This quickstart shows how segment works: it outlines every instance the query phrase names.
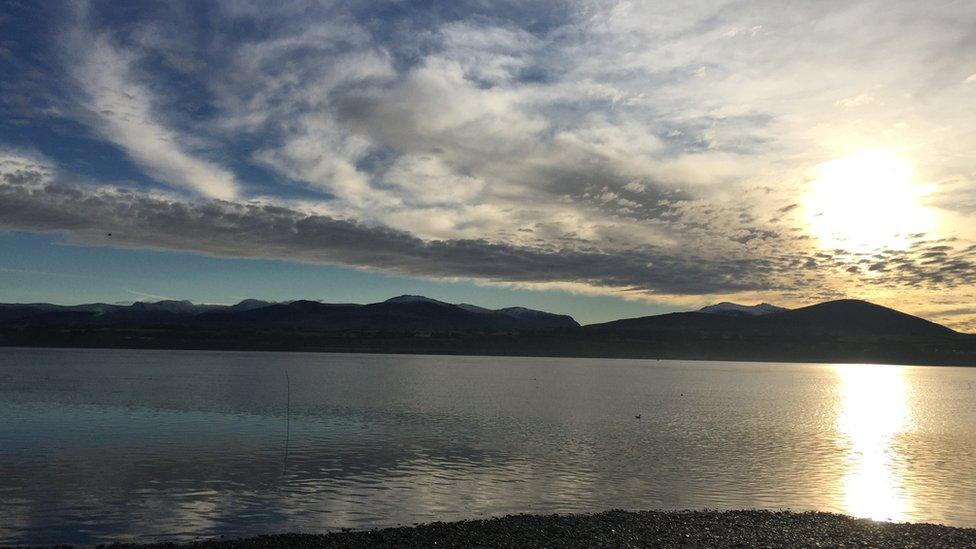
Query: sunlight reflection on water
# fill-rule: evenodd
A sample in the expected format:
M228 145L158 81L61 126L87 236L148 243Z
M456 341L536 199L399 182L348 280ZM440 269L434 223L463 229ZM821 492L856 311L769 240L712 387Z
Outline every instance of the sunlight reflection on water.
M851 515L878 520L905 521L912 515L912 496L909 483L905 482L901 456L895 443L899 435L913 431L916 423L909 405L909 389L904 367L869 365L835 365L835 369L841 380L839 391L839 413L836 426L839 433L845 437L850 450L844 465L843 487L845 511Z

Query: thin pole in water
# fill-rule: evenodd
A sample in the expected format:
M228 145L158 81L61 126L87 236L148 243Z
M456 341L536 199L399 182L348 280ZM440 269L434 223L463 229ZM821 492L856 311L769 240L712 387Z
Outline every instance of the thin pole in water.
M280 368L285 377L286 381L286 436L282 472L282 480L285 478L287 470L287 463L289 451L290 435L290 378L288 372L284 368Z

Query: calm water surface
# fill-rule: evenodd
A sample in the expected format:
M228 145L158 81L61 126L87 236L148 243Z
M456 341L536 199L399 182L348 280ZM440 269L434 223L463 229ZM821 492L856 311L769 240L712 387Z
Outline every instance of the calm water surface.
M976 527L976 369L884 366L575 359L155 351L0 349L0 543L89 543L296 531L313 532L529 512L578 512L622 508L780 508L830 510L879 519L926 521Z

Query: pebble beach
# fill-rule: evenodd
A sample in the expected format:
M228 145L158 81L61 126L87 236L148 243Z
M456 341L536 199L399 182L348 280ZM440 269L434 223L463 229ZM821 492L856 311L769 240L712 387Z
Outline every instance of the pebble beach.
M286 547L301 548L396 548L445 547L449 548L596 547L634 548L643 547L685 547L718 548L746 547L931 548L955 548L976 547L976 529L927 524L879 522L830 513L748 510L744 511L631 511L614 510L596 514L576 515L513 515L499 518L453 522L438 522L413 526L360 531L345 531L322 534L293 533L240 539L212 539L183 544L164 543L128 547L157 548L191 547L200 549Z

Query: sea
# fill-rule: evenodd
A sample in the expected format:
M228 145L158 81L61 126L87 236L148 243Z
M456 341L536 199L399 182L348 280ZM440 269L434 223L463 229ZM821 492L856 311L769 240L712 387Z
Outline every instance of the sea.
M778 509L830 511L878 520L976 527L976 368L849 364L765 363L653 360L243 352L0 348L0 545L177 541L286 532L324 532L492 517L518 513L580 513L619 509Z

